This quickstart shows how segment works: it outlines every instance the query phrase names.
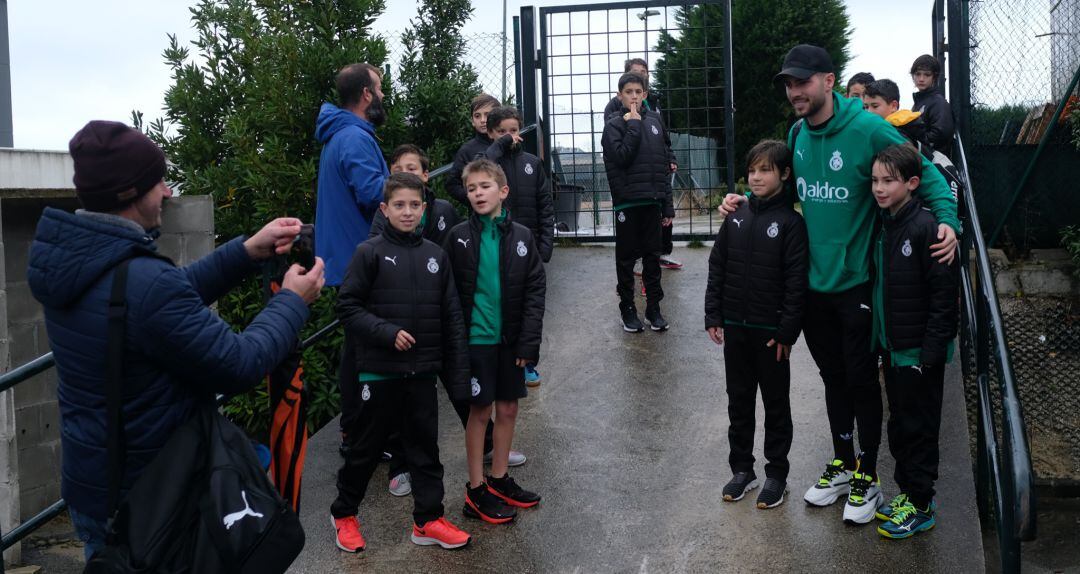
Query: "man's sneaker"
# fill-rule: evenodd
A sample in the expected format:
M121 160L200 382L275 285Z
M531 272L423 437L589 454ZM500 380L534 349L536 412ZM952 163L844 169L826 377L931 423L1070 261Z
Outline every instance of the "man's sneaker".
M528 458L521 452L512 449L509 453L507 465L509 467L516 467L524 465ZM493 455L493 451L488 451L484 456L484 464L490 465L492 463Z
M922 531L928 531L936 526L935 511L932 504L925 510L918 509L908 501L894 510L893 517L888 521L878 526L877 531L882 537L893 539L904 539Z
M539 494L522 489L511 476L508 474L501 478L487 477L487 485L490 492L504 501L508 505L520 508L530 508L537 505L542 498Z
M684 266L682 263L674 259L669 255L662 255L659 259L660 266L665 269L676 270L680 269Z
M883 499L879 483L873 476L857 472L851 477L848 499L844 509L843 519L847 524L865 524L872 521L878 507Z
M352 516L341 518L335 518L331 515L332 523L336 530L336 545L342 550L348 552L359 552L365 549L365 542L360 532L358 517Z
M412 490L410 476L409 472L403 472L393 477L390 482L389 487L389 493L400 498L411 494Z
M837 458L828 464L820 479L804 494L804 500L809 504L815 506L827 506L832 504L849 491L849 482L853 473L845 470L843 462Z
M783 503L785 494L787 490L786 486L786 482L771 477L767 477L761 491L758 496L756 506L761 509L775 508Z
M443 516L421 526L413 525L411 540L414 544L423 546L438 545L445 549L452 549L464 547L471 541L471 536L448 521Z
M756 475L752 472L737 472L727 484L723 488L722 492L723 500L728 502L732 502L740 500L744 497L746 493L758 486Z
M650 326L651 330L656 331L666 331L669 326L667 321L663 318L658 305L651 305L646 307L645 317Z
M476 488L470 488L467 482L465 501L463 513L467 517L480 519L492 524L501 524L509 522L516 517L517 509L503 502L499 497L491 493L486 484L482 484Z
M910 501L906 494L901 493L888 502L879 506L875 514L875 518L885 521L889 521L894 515L897 509ZM932 513L937 509L936 500L932 500L930 504L930 509Z
M621 315L624 331L632 333L638 333L643 331L644 327L637 313L636 306L632 304L620 306Z
M525 377L525 382L528 387L538 387L541 383L541 377L538 371L536 370L535 365L527 364L524 369Z

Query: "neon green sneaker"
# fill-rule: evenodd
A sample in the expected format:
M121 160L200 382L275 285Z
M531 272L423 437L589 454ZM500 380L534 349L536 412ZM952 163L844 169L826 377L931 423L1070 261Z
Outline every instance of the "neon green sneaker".
M931 504L924 510L918 509L909 500L894 510L893 516L889 521L878 526L877 531L883 537L891 539L904 539L912 536L919 532L930 530L936 526L935 514Z
M909 499L907 495L903 493L900 493L888 502L879 506L875 513L875 517L880 520L885 521L890 521L897 509L907 503Z
M806 491L803 499L809 504L815 506L827 506L834 503L842 496L849 493L849 482L852 476L852 472L845 469L843 461L835 458L827 467L817 482Z

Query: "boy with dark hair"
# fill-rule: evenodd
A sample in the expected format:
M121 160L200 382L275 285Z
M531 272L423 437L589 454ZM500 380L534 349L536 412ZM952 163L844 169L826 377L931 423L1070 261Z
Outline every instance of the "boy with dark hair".
M847 98L862 98L865 93L866 87L875 81L874 77L871 73L861 72L853 75L849 80L846 87Z
M443 471L438 452L438 404L434 378L441 377L453 397L468 396L468 360L463 319L450 263L443 250L415 232L425 209L422 181L413 174L395 173L387 179L380 208L389 223L381 235L358 245L339 292L337 312L354 346L355 367L361 387L356 417L347 433L349 441L345 462L337 476L337 497L331 507L337 546L347 552L360 552L365 546L356 514L387 437L392 431L400 429L406 463L411 476L414 501L412 541L419 545L438 545L446 549L465 546L472 538L443 518Z
M941 69L939 62L931 55L925 54L918 57L913 63L910 71L912 79L918 91L913 94L913 111L922 112L926 126L927 140L935 149L945 154L950 153L954 129L954 122L950 106L938 85Z
M958 296L956 270L930 256L928 247L936 241L937 220L912 193L920 185L921 159L913 147L905 144L887 147L875 155L871 176L874 197L881 210L882 228L876 240L874 258L877 275L874 290L874 308L873 343L882 356L885 368L885 384L890 414L887 428L890 450L896 462L895 478L901 493L877 509L876 516L886 522L876 529L885 538L906 538L935 526L934 484L938 475L940 423L945 365L951 360L958 319Z
M451 230L444 247L454 271L468 335L471 372L471 411L466 430L466 446L469 476L463 514L494 524L506 523L514 519L518 508L530 508L540 503L540 495L521 488L507 472L519 400L527 395L523 369L527 363L537 364L541 346L546 284L544 268L532 234L526 227L511 221L511 213L502 206L510 191L503 170L490 160L481 159L467 164L463 176L473 211L471 218ZM491 418L493 403L495 412L494 451L490 475L485 477L483 470L483 449L485 427Z
M784 191L791 177L791 152L783 142L765 139L748 151L748 178L753 196L723 222L710 255L708 284L705 299L705 326L712 342L724 346L729 422L730 465L734 476L723 489L724 501L737 501L757 485L753 454L756 394L760 386L765 412L766 481L756 503L759 508L773 508L783 503L789 466L787 456L792 439L789 354L800 330L808 279L808 243L805 223L793 207L793 195Z
M493 143L488 135L487 122L487 115L492 110L500 105L499 100L489 94L481 93L473 98L470 103L470 121L475 133L473 138L465 142L454 155L453 166L446 179L446 188L448 195L466 207L470 205L461 178L464 167L473 160L483 156L488 147Z
M660 312L659 302L663 299L659 258L662 247L661 226L670 226L674 213L669 175L670 171L668 148L665 139L665 130L658 113L642 109L647 82L641 75L626 72L618 82L618 94L624 113L611 116L605 125L601 145L615 212L617 291L620 301L620 312L624 331L636 333L644 330L634 302L634 265L638 259L642 259L642 275L647 300L645 317L653 331L665 331L669 325Z
M401 144L394 149L390 157L390 173L410 173L417 176L424 185L424 200L427 205L417 229L421 236L440 246L446 235L452 227L458 223L458 215L449 201L436 198L433 190L428 187L430 159L419 147L412 144ZM386 223L386 217L379 210L375 215L369 235L369 239L381 235Z
M519 134L521 127L521 116L516 108L509 106L499 106L490 111L487 116L488 137L494 142L485 150L484 157L499 165L507 178L510 191L505 206L512 213L515 222L531 229L543 263L549 262L552 254L554 234L554 212L551 186L540 159L524 150L521 144L523 139Z
M625 61L624 73L637 73L645 80L645 95L642 101L642 105L646 110L656 112L663 123L663 114L659 106L660 93L648 90L649 78L648 66L645 60L641 58L632 58ZM673 250L673 225L667 225L662 228L662 246L660 258L660 264L662 268L676 270L681 269L684 265L671 257ZM609 119L614 115L620 115L623 108L621 101L617 95L607 104L604 113L605 120ZM664 133L664 140L667 150L670 172L675 173L678 167L676 157L672 150L669 132L665 128Z

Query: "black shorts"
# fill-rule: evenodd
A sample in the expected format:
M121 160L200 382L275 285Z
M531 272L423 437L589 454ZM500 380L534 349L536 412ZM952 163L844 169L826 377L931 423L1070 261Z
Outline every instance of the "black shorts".
M527 397L527 388L525 384L524 369L515 364L516 359L514 349L505 345L470 345L471 389L470 405L487 406L496 401L512 401Z

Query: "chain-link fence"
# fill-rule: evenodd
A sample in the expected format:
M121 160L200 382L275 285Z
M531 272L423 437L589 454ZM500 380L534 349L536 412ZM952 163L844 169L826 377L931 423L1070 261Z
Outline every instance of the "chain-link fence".
M1071 169L1080 162L1080 153L1073 142L1077 128L1068 118L1077 105L1076 90L1066 94L1080 65L1080 0L983 0L965 2L969 12L970 108L962 104L956 111L962 126L967 125L966 142L969 148L974 189L978 191L979 212L985 231L1013 254L1023 254L1033 248L1057 247L1059 227L1080 221L1080 184ZM963 82L964 77L949 80Z
M515 90L514 47L513 38L504 37L502 33L481 33L464 36L466 50L464 56L464 62L472 67L484 92L494 96L504 102L513 97ZM389 52L388 63L395 72L398 70L405 53L405 47L399 34L392 34L387 37L386 41Z

